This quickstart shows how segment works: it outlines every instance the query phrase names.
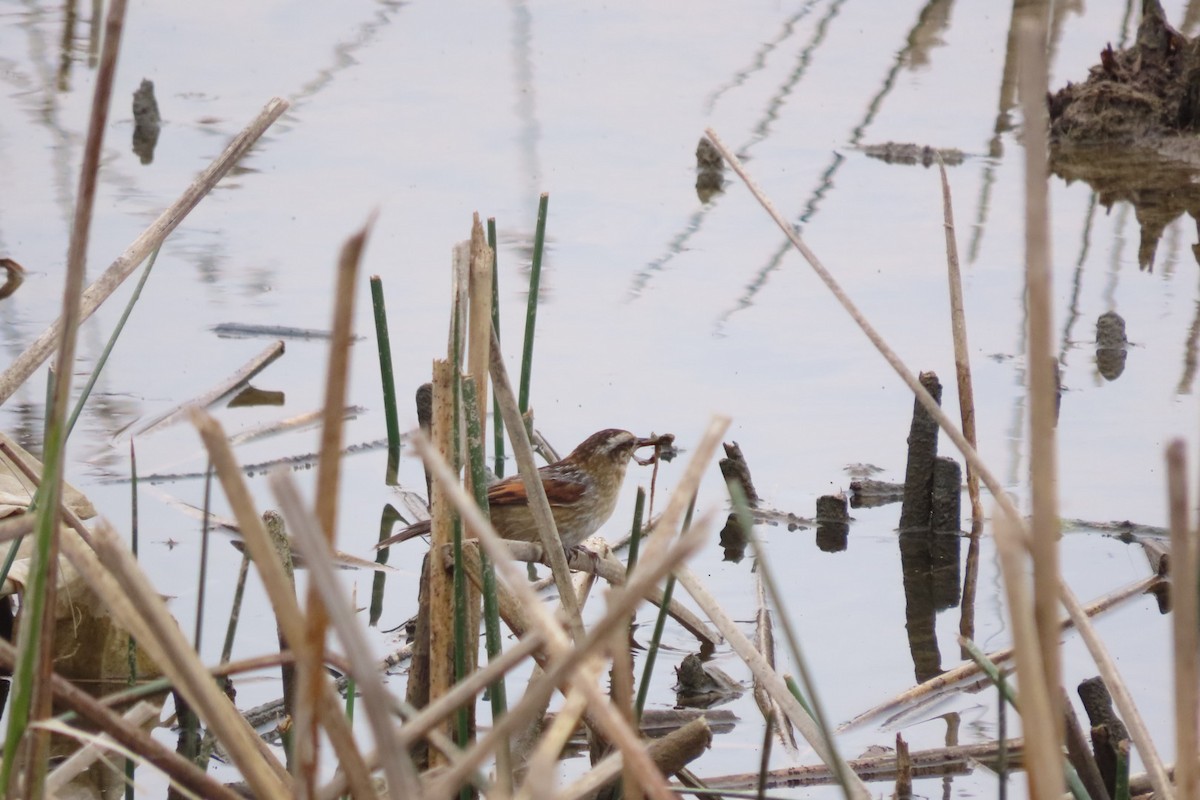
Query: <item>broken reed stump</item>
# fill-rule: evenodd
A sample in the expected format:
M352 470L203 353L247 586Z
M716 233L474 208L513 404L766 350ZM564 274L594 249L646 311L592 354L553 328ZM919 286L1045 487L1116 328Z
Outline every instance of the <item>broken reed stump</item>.
M901 533L911 529L929 529L932 512L932 496L934 465L937 455L938 424L915 397L912 419L910 426L904 495L900 520ZM922 372L919 377L920 383L940 406L943 387L934 372Z
M1077 690L1091 726L1091 737L1094 757L1110 797L1115 797L1120 745L1128 742L1130 738L1127 728L1114 710L1111 696L1102 678L1097 676L1081 682Z
M847 550L849 528L848 499L842 492L835 495L827 495L819 497L816 504L816 528L815 540L821 550L828 553L841 552Z
M760 498L752 482L748 465L739 445L735 442L722 443L727 457L719 460L719 466L723 477L726 483L735 483L740 486L748 504L752 509L760 503Z

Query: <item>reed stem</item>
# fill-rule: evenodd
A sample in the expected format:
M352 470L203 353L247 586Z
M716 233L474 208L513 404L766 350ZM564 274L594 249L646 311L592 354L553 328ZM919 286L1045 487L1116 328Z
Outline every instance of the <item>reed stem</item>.
M385 482L389 486L396 485L401 445L394 375L385 303L380 275L374 275L369 280L371 293L383 396L388 446L388 458Z
M533 346L540 289L540 280L544 249L546 224L548 209L548 193L543 193L540 197L532 258L524 337L522 364L519 387L518 407L528 426L528 418Z

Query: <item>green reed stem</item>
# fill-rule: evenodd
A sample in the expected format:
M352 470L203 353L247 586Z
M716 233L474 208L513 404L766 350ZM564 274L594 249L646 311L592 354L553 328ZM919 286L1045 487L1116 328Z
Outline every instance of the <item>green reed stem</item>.
M384 404L385 420L388 444L388 462L385 483L389 485L396 485L401 443L394 375L384 296L380 277L377 275L370 278L370 283Z
M805 697L803 692L792 676L789 675L784 678L786 687L793 696L809 715L810 717L814 716L812 710Z
M1117 746L1117 754L1116 775L1113 800L1130 800L1131 794L1129 781L1130 775L1129 740L1121 740Z
M642 527L646 493L644 488L639 486L637 490L627 562L626 576L628 576L637 564L643 532Z
M70 436L86 402L98 379L133 309L139 298L158 257L162 244L160 244L152 253L124 309L107 341L78 398L66 425L66 437Z
M637 695L634 711L636 722L640 723L648 695L651 678L668 616L668 610L671 602L676 581L674 574L670 574L666 580L662 603L659 610L651 640L647 647L646 658ZM696 498L694 494L689 503L682 528L683 533L689 529L694 511Z
M529 409L529 401L533 345L539 296L540 279L543 257L548 206L548 194L544 193L540 196L532 258L521 371L520 377L518 406L522 415L526 415Z
M474 410L477 406L477 388L473 379L468 377L463 380L464 405L467 409L467 431L468 461L475 500L486 519L490 515L487 495L487 481L482 443L483 437L482 424ZM496 578L494 566L481 547L480 558L486 653L490 662L502 653L502 637L498 607ZM489 688L488 692L493 720L501 719L507 712L506 682L501 675ZM508 794L512 793L511 751L507 740L502 740L497 751L497 772Z
M194 647L197 653L201 652L203 624L205 608L208 557L210 538L211 504L211 493L213 473L213 467L210 460L206 470L202 517L202 527L201 548L199 568L197 602L194 632Z
M386 574L382 571L376 571L373 576L368 625L374 628L378 623L383 611L383 601L386 582ZM378 541L382 541L390 535L396 522L401 520L400 514L392 504L386 503L381 514L379 537ZM382 548L376 552L376 563L387 564L390 548Z
M500 341L499 293L498 284L498 255L496 222L494 216L487 219L487 242L493 253L492 264L492 324L496 334L496 342ZM493 394L494 460L494 472L497 477L504 477L505 448L504 426L498 398Z

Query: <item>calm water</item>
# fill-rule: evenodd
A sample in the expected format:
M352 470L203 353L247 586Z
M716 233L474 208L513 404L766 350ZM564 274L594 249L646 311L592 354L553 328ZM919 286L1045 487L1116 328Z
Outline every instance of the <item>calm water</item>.
M549 233L532 392L538 427L563 451L602 426L675 433L686 450L714 412L727 413L767 503L808 516L818 495L847 487L846 464L870 463L900 481L912 398L739 184L704 204L695 193L695 142L710 124L740 152L754 175L910 367L953 377L940 190L935 170L868 159L856 146L893 141L962 149L968 159L950 172L964 272L982 454L1019 497L1025 498L1022 148L1010 82L1009 9L829 0L729 4L405 4L361 1L342 3L133 4L129 13L90 252L90 275L100 272L273 95L290 98L292 109L170 239L71 446L71 477L121 530L130 524L126 430L206 390L265 347L269 340L218 338L210 328L228 322L322 328L329 325L334 262L341 241L377 209L363 271L384 278L399 391L407 399L445 349L450 247L468 235L472 211L498 219L502 334L515 372L537 195L550 192ZM1138 271L1138 226L1132 207L1100 208L1086 184L1052 184L1056 310L1065 390L1059 433L1063 516L1165 524L1162 447L1174 435L1195 439L1196 404L1185 358L1197 306L1190 221L1178 220L1166 231L1153 272ZM0 347L10 360L57 315L70 214L94 73L91 9L7 2L0 9L0 250L31 271L19 293L0 304ZM845 552L821 553L809 531L763 528L830 717L843 721L912 684L914 674L896 535L897 507L857 513ZM182 479L142 491L142 556L187 631L195 613L199 524L170 503L202 504L203 481ZM1100 623L1166 755L1171 754L1167 621L1146 599ZM1052 85L1083 79L1102 46L1131 38L1130 10L1112 1L1058 5L1052 39ZM286 354L253 383L286 396L283 407L218 410L230 433L314 409L321 403L325 342L288 341ZM383 482L385 454L376 448L346 459L338 546L366 556L392 492ZM1146 574L1141 552L1093 533L1063 538L1064 573L1083 600ZM961 696L902 727L914 748L995 738L994 697ZM355 344L350 401L367 409L347 425L348 444L384 437L375 345L368 337ZM137 440L140 474L203 470L198 438L183 424ZM743 722L695 766L702 776L756 767L762 720L747 699L734 706ZM213 553L204 659L216 661L239 555L219 540ZM724 564L715 544L698 565L738 620L753 619L751 562ZM164 124L152 164L132 153L130 95L144 77L154 81ZM986 541L976 609L978 638L989 650L1009 643L1001 589ZM413 613L418 543L394 551L381 628L393 628ZM1101 378L1095 363L1095 319L1110 309L1125 317L1132 346L1119 380ZM4 428L30 442L41 428L42 373L0 410ZM251 587L236 655L260 654L274 629L258 586ZM311 430L238 448L245 464L312 452L317 436ZM90 370L129 290L123 291L82 330L78 373ZM935 662L957 664L958 607L937 614ZM863 728L841 740L846 755L894 742L894 729ZM1080 644L1067 639L1067 686L1095 673ZM279 693L274 680L241 681L238 702L250 706ZM945 787L954 796L994 793L991 778L970 776ZM713 465L699 507L722 510L721 478ZM653 702L672 705L670 665L662 665ZM372 333L365 279L360 287L357 334ZM400 481L421 488L420 466L406 457ZM635 470L612 529L631 516ZM1169 2L1167 15L1192 35L1182 2ZM370 575L345 573L364 606ZM669 489L682 468L678 461L661 472L659 489ZM739 678L750 677L725 651L716 662ZM668 634L680 657L694 645L677 630ZM380 654L396 646L394 634L377 635ZM271 502L260 475L253 484L263 507ZM406 400L401 425L416 425Z

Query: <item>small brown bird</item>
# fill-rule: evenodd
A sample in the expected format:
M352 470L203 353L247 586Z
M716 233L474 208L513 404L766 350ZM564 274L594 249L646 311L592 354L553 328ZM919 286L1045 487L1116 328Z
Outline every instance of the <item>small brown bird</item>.
M669 442L669 437L640 438L624 429L604 429L590 436L563 459L538 469L564 549L574 547L596 532L612 514L630 460L637 449ZM512 475L490 486L487 493L492 524L503 539L537 542L539 537L521 475ZM425 519L376 544L377 549L430 533L430 522Z

